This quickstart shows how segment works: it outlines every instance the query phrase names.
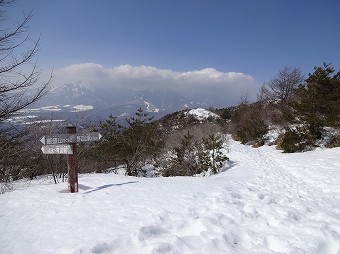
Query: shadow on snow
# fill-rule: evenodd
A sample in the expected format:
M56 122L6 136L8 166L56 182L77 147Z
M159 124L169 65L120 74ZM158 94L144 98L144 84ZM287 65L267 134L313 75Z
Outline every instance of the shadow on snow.
M122 183L114 184L109 184L100 186L95 189L84 192L84 194L88 194L92 192L98 191L103 189L116 186L120 186L128 184L137 183L139 182L137 181L131 181ZM79 185L79 188L85 190L91 189L92 188L84 185Z

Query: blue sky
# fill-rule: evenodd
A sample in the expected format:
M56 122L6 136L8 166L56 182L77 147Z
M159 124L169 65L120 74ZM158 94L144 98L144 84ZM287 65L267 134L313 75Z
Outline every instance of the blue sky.
M9 12L12 18L20 17L23 13L33 9L34 15L30 23L33 38L41 34L41 50L39 54L39 63L45 71L52 68L57 70L72 65L86 63L94 63L109 68L125 65L138 66L147 66L179 72L185 72L213 68L223 73L237 72L252 76L259 84L271 80L284 65L300 67L303 73L313 72L313 66L321 66L323 62L330 62L336 69L340 69L340 0L234 0L103 0L99 1L79 0L61 0L57 1L35 0L17 0Z

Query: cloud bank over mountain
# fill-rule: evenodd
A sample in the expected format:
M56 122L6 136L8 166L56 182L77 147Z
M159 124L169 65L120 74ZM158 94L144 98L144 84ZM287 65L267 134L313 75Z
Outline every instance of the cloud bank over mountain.
M221 72L212 68L184 72L180 72L148 66L140 66L122 65L110 68L94 63L83 63L71 65L56 71L56 84L72 83L81 81L89 83L96 88L115 89L126 88L138 91L149 89L172 90L180 93L184 96L195 96L215 98L218 101L225 101L227 105L234 104L238 102L242 96L248 96L249 99L255 98L259 85L252 76L238 72Z

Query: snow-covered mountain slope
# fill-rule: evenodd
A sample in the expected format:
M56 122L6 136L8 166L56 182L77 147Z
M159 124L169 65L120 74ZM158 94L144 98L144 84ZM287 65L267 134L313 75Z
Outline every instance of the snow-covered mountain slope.
M0 196L0 248L2 253L151 253L305 253L340 253L340 148L317 150L299 154L283 154L272 147L265 146L257 149L231 141L229 156L231 160L223 173L208 177L139 178L108 174L81 175L79 179L80 191L75 194L66 193L67 184L52 185L45 182L33 181L27 187L17 185L16 190Z
M197 109L193 109L189 110L187 114L192 116L196 119L200 121L205 120L209 118L216 119L220 118L221 117L216 114L211 112L211 111L201 108L195 108Z

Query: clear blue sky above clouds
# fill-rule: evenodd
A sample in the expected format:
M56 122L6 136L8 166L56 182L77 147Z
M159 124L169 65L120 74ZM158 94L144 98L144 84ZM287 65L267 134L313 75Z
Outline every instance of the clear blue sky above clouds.
M240 72L253 76L258 83L271 80L284 65L292 65L300 68L306 74L313 71L314 66L320 66L325 62L331 62L336 69L340 69L340 0L334 0L217 0L103 0L99 1L79 0L17 0L8 12L11 18L20 18L23 12L34 11L34 16L30 23L33 38L41 34L41 50L39 54L39 63L44 69L61 68L74 64L85 63L95 63L110 67L126 64L137 66L145 65L182 72L210 68L214 68L223 72Z

